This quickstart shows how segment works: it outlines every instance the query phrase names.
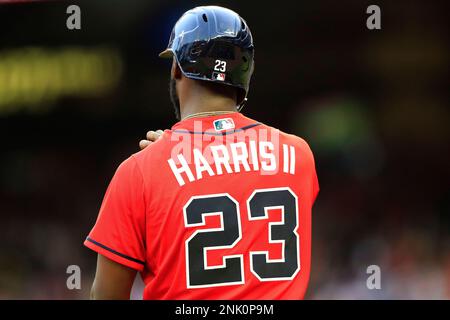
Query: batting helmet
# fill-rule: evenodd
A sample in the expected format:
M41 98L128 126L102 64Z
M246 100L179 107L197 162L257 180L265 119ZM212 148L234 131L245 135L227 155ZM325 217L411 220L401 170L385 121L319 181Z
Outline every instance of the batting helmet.
M218 6L200 6L185 12L175 25L172 31L167 49L158 56L165 58L174 57L183 74L188 78L213 82L231 86L239 89L237 102L240 110L246 100L249 88L250 79L253 72L254 60L254 49L252 35L245 21L234 11Z

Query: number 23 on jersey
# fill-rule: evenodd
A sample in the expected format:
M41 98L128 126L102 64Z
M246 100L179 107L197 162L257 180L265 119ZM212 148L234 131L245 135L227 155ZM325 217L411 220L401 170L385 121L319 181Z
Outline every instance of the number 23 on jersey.
M299 236L297 232L298 226L298 198L290 188L256 189L246 201L249 225L258 220L268 220L269 243L280 243L282 248L281 259L269 259L269 251L253 251L249 247L249 252L233 255L223 256L221 265L207 266L207 256L208 250L217 249L230 249L236 246L243 238L239 203L231 196L225 193L190 197L191 198L183 208L185 228L191 228L205 226L205 216L220 215L221 224L220 228L207 228L196 230L185 242L185 252L187 288L201 288L240 284L244 284L244 259L249 259L251 273L260 281L273 281L292 280L300 269ZM268 209L281 209L281 222L269 222Z

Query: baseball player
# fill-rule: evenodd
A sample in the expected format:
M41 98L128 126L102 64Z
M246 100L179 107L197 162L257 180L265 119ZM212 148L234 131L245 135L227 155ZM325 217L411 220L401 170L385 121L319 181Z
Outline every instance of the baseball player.
M312 152L304 140L244 116L240 111L246 99L254 66L254 46L251 32L245 20L231 10L216 6L203 6L188 11L175 23L167 49L159 56L172 59L170 93L178 121L170 130L151 132L140 144L142 150L126 159L117 169L105 194L96 223L83 244L98 253L97 271L91 292L92 299L129 299L134 280L138 271L145 284L143 299L303 299L310 275L311 237L311 210L319 189Z

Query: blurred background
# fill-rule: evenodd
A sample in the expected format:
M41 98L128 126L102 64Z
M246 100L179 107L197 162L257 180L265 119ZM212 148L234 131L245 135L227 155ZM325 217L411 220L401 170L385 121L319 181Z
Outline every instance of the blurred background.
M251 1L90 0L0 4L0 299L87 299L93 278L97 255L81 245L96 218L104 192L118 164L138 149L138 142L148 130L170 128L175 121L168 95L170 61L161 60L156 55L166 46L172 26L184 11L198 5L215 4L229 7L242 15L251 28L255 43L255 72L244 114L307 140L314 152L321 190L313 211L312 273L307 299L450 299L450 170L448 83L449 54L446 1L367 1L361 0L271 1L255 3ZM81 290L68 290L66 268L74 263L82 269ZM68 30L66 8L71 3L81 7L81 30ZM381 9L381 31L366 28L367 7L376 3ZM368 265L378 265L381 269L381 290L368 290L366 284ZM137 283L132 297L138 298L141 284Z

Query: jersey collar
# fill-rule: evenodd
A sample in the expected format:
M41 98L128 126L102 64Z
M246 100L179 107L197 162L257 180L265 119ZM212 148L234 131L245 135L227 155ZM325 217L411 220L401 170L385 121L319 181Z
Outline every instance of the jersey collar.
M217 135L224 135L242 131L262 124L246 117L238 112L232 112L228 114L215 115L200 117L196 117L183 120L177 123L171 128L173 132L180 133L198 134Z

